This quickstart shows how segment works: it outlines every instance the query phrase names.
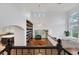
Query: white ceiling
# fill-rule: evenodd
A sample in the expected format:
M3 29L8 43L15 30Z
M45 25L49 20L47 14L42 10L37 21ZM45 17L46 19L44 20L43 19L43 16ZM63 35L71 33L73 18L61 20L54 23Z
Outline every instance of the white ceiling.
M22 15L20 15L20 12L26 13L27 15L26 16L28 15L28 19L30 15L29 15L30 13L29 12L32 12L32 11L38 11L38 10L45 11L45 12L51 12L52 10L53 12L67 12L70 11L70 10L75 8L78 7L79 4L76 3L70 3L68 4L68 3L62 3L62 4L58 4L58 3L43 3L43 4L42 3L40 4L40 8L38 7L39 4L36 4L36 3L33 4L33 3L22 3L22 4L21 3L16 3L16 4L14 3L13 5L12 3L7 4L7 3L4 3L4 4L3 3L0 3L0 26L2 26L2 27L5 26L7 24L10 25L10 24L18 24L21 25L22 23L21 22L23 22L24 16L25 16L25 14ZM19 19L21 21L18 23L16 22L16 18L17 20ZM4 22L6 18L7 20L6 22ZM26 12L28 12L28 14ZM22 18L21 16L23 16ZM16 10L16 9L18 9ZM29 11L29 12L28 12ZM51 16L52 17L52 16Z
M49 12L53 12L51 11L56 12L67 12L79 6L79 4L77 3L8 3L10 4L5 3L4 4L0 4L0 6L9 6L7 7L12 6L12 7L15 6L19 11L26 12L31 12L34 11L32 12L37 11ZM40 4L40 8L39 6Z
M68 12L70 10L75 9L73 8L78 7L79 4L77 3L24 3L20 4L12 4L15 6L20 10L25 12L28 11L30 12L35 11L39 11L37 10L42 11L48 11L61 12ZM39 6L40 4L40 8Z

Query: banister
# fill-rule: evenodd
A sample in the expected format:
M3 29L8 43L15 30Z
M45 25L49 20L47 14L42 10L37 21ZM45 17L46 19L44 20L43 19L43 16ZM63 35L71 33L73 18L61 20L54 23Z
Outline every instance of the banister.
M12 49L57 49L57 47L55 46L41 46L39 47L40 46L34 47L36 46L32 47L30 47L26 46L28 47L24 46L13 46Z
M49 35L47 35L55 41L57 41L56 38Z
M61 49L69 55L73 55L71 53L66 50L66 49L63 48Z
M57 49L59 47L53 46L46 46L42 47L44 46L40 47L32 47L20 46L13 46L12 49ZM63 48L62 47L62 51L63 51L69 55L73 55L72 54ZM5 47L0 53L0 56L6 49Z
M69 55L73 55L71 53L64 48L62 47L62 50ZM52 36L48 35L50 37L55 41L57 42L56 37L55 40ZM63 46L61 44L59 45Z
M55 46L46 46L42 47L44 46L37 47L33 46L35 47L31 47L21 46L13 46L12 49L57 49L59 47ZM71 53L66 50L62 47L61 50L68 54L69 55L73 55Z
M11 49L57 49L58 55L61 55L61 51L63 51L69 55L73 55L72 54L63 48L61 44L61 40L59 39L57 40L55 40L59 43L55 46L31 46L33 47L25 46L12 46L8 44L0 53L1 55L5 50L9 56L10 55Z
M0 56L6 49L5 47L1 52L0 50Z

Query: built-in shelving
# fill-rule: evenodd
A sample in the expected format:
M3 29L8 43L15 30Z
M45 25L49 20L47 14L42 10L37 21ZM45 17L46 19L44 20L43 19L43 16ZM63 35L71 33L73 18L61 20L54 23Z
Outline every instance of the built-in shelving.
M30 40L32 40L33 36L33 26L32 22L31 22L28 20L26 20L26 30L27 30L26 34L27 32L26 37L27 44L29 44Z

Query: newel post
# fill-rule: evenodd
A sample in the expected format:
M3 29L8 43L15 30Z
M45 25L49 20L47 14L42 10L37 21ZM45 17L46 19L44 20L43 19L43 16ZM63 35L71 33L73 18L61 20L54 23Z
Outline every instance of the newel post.
M11 55L12 44L11 43L9 38L7 41L7 45L5 46L7 54L7 55Z
M61 55L62 49L62 44L61 39L58 39L57 42L57 49L58 55Z

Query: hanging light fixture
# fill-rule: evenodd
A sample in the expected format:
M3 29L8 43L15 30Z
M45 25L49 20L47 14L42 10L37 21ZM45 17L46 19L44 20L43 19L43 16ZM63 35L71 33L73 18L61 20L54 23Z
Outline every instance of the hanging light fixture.
M32 12L32 16L40 18L41 17L45 17L46 13L45 12L41 10L41 5L39 3L37 6L37 10L36 10Z

